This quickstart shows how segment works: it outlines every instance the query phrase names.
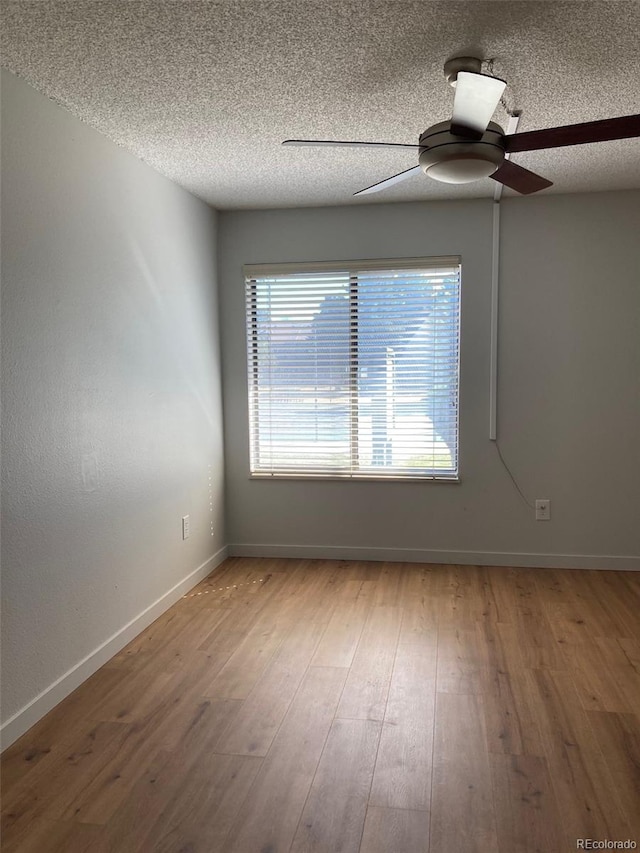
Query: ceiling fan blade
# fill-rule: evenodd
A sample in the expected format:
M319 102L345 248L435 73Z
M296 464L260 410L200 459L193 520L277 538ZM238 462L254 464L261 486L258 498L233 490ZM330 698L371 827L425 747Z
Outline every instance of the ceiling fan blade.
M289 139L282 142L282 145L305 147L353 147L351 148L366 147L399 148L415 149L416 150L421 147L417 144L393 143L381 142L359 141L307 140Z
M640 114L531 131L505 136L505 146L508 153L582 144L636 137L640 137Z
M374 184L353 194L355 196L377 192L402 181L421 171L421 167L418 165Z
M522 194L530 194L552 186L552 182L508 160L504 160L500 167L490 176L492 179L511 188Z
M506 85L505 81L491 76L472 72L460 71L457 75L451 129L452 133L469 138L480 138L485 131L499 102Z

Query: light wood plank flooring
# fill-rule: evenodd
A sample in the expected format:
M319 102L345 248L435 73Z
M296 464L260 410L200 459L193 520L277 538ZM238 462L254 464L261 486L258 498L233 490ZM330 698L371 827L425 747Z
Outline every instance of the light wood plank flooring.
M640 841L640 574L354 562L232 558L179 602L19 740L2 757L2 852L40 853L400 853L570 853L579 839Z

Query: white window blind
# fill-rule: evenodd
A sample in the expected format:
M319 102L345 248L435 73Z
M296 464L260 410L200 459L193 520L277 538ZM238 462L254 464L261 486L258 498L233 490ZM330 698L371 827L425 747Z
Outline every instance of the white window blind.
M253 476L332 476L356 478L405 478L456 479L458 475L458 415L460 311L460 259L442 258L328 264L245 267L247 324L250 449L250 469Z

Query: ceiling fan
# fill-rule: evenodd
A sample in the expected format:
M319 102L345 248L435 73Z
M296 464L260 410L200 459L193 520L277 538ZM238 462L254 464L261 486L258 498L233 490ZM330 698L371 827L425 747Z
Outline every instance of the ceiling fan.
M444 68L445 76L455 90L452 120L435 123L422 133L417 144L357 141L310 140L288 139L281 144L291 146L334 147L367 147L416 149L420 152L417 165L358 191L353 195L362 195L377 192L400 182L423 170L431 178L445 183L462 184L488 177L522 194L533 193L551 186L552 182L510 161L506 156L518 152L635 137L640 137L640 114L507 135L491 119L506 86L505 81L481 72L482 61L473 57L456 57L446 61Z

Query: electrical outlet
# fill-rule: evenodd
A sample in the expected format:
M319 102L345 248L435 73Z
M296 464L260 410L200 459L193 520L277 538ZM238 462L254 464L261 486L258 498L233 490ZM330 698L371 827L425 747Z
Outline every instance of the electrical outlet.
M535 508L536 520L541 521L550 520L550 501L547 499L539 499L535 501Z
M189 515L187 515L182 517L182 537L185 541L189 537L190 533L190 519Z

